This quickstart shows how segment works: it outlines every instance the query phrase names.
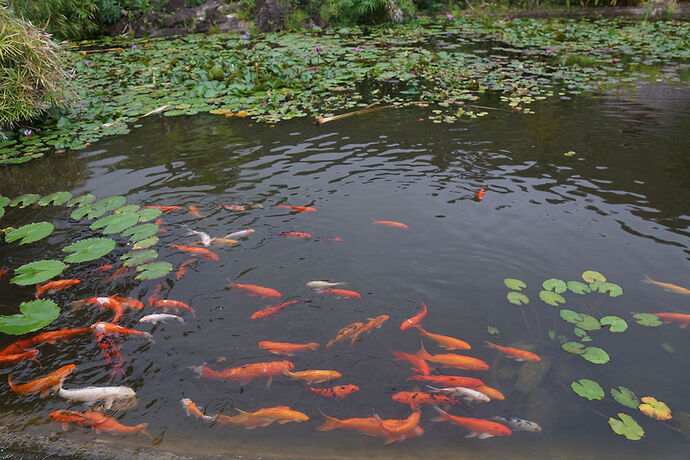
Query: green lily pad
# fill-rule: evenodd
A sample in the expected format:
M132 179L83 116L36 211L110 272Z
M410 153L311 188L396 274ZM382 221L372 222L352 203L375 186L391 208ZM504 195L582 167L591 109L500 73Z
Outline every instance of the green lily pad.
M599 285L598 287L598 291L603 294L608 293L610 297L617 297L623 294L623 289L618 285L614 283L607 282Z
M80 196L73 198L67 202L66 206L71 207L77 206L81 207L90 205L92 203L96 200L95 196L89 193L87 193Z
M0 207L0 218L4 216L5 212L5 211L4 207Z
M583 321L583 317L578 313L574 311L567 309L561 309L559 312L560 317L565 321L575 325L579 322Z
M132 204L133 205L125 205L121 207L114 210L113 213L116 214L120 214L135 213L141 208L139 207L141 206Z
M54 321L59 316L60 310L58 306L51 300L42 299L21 303L19 307L21 314L17 314L4 316L0 316L0 332L12 335L21 335L41 329Z
M111 252L116 247L116 242L109 238L88 238L71 244L62 249L62 252L73 253L67 256L66 256L64 260L69 263L77 263L89 261L97 259Z
M571 383L571 387L575 393L584 398L591 400L601 400L605 395L604 391L600 385L596 382L588 379L578 379L580 380Z
M146 238L138 241L133 244L132 249L136 250L139 249L143 249L148 248L158 243L159 239L157 236L151 236L153 237Z
M587 347L581 355L586 360L595 364L604 364L610 361L610 355L604 350L598 347Z
M664 323L656 316L648 313L638 313L633 315L636 320L637 324L648 327L655 327L660 326Z
M517 279L509 278L505 278L504 281L505 286L510 289L515 291L519 291L527 287L527 285L522 281Z
M10 281L11 283L24 286L41 283L54 277L61 273L66 267L66 266L63 262L55 260L42 260L23 265L14 271L15 275Z
M137 211L139 218L139 222L146 222L154 219L161 215L162 211L160 209L150 208L143 208Z
M5 242L10 243L20 239L19 244L28 244L39 240L51 234L54 229L54 225L52 223L43 221L45 222L39 222L26 225L11 231L5 236Z
M568 281L567 284L568 289L572 292L576 294L583 295L591 292L591 290L587 284L577 281Z
M487 331L490 335L495 336L499 336L499 331L496 327L488 326L487 327Z
M670 353L675 353L676 349L675 348L672 344L665 342L661 344L661 347L666 351Z
M6 206L10 203L10 199L4 196L1 196L0 194L0 207L4 207Z
M516 305L523 305L528 303L529 302L529 298L523 294L519 292L512 291L507 293L506 297L508 301Z
M79 220L87 216L92 209L90 205L85 205L79 207L72 212L70 216L72 219Z
M551 306L558 307L560 303L565 303L566 300L559 294L555 292L550 291L542 290L539 294L540 299L544 302Z
M72 194L67 191L59 191L61 192L56 192L50 195L45 196L39 200L38 204L41 206L46 206L51 204L57 206L64 204L72 198Z
M133 266L143 264L157 258L159 254L154 250L150 250L146 251L131 251L121 256L121 260L126 261L122 264L125 266Z
M628 326L627 322L623 319L619 317L615 316L606 316L600 319L600 324L603 326L610 326L610 332L617 333L623 332L627 330Z
M619 385L618 389L612 388L610 391L612 397L620 404L630 408L637 409L639 404L640 404L638 399L634 393L629 389Z
M644 431L640 425L631 417L624 413L617 413L620 420L611 417L608 422L611 428L615 433L625 437L630 440L640 440L644 435Z
M584 346L582 343L578 342L567 342L563 344L562 343L561 347L563 350L569 353L581 355L584 351Z
M23 207L29 206L37 202L40 196L36 194L24 194L18 197L17 197L10 202L8 206L14 207L18 206Z
M114 210L126 204L126 198L122 196L111 196L102 199L92 204L90 212L88 214L88 218L91 219L99 218L106 213Z
M601 325L599 321L594 317L590 315L582 313L584 314L580 314L582 320L575 323L577 327L589 331L597 330L601 329Z
M556 334L555 330L549 330L548 332L548 336L550 340L555 340L556 336Z
M154 236L155 236L159 229L158 225L151 223L147 223L145 224L140 224L129 228L122 232L122 236L130 236L130 241L135 242Z
M543 289L547 291L553 291L559 294L566 292L567 286L565 282L559 279L552 278L544 281L542 284Z
M574 330L574 334L579 338L583 338L588 337L588 333L585 330L578 327L575 327Z
M137 271L141 272L136 276L136 279L144 280L148 280L157 279L166 276L174 268L171 264L167 262L155 262L151 263L137 266Z
M582 279L588 283L593 283L597 282L604 283L606 282L606 278L600 273L596 271L589 270L582 273Z
M96 230L103 227L103 234L110 234L119 233L128 228L132 227L138 223L138 215L134 213L126 213L122 214L112 214L94 221L90 226L91 230Z

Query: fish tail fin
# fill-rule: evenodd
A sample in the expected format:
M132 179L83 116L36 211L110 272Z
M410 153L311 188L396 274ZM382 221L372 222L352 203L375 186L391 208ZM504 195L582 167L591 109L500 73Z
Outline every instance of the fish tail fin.
M310 343L308 348L313 351L316 351L319 347L320 345L317 343Z
M142 423L135 426L137 432L138 432L146 436L153 442L153 438L146 430L149 424L147 423Z
M498 348L497 347L497 345L489 341L484 341L486 347L494 349Z
M11 373L8 377L8 383L11 389L16 392L16 386L13 385L12 380L12 375Z
M154 341L152 334L145 332L143 336L151 343L153 344L155 343L155 339Z
M447 420L449 414L438 406L434 405L435 406L431 406L440 414L437 417L430 419L434 422L441 422Z
M44 286L40 284L37 284L36 287L35 299L39 299L39 297L41 293L41 288Z
M427 305L423 302L421 302L422 306L422 312L427 313Z
M330 348L335 342L334 340L330 340L326 345L326 348Z
M320 413L327 419L324 423L316 427L316 430L321 431L329 431L340 427L340 420L333 417L327 415L322 412Z
M426 360L427 359L431 357L431 356L426 350L423 344L423 340L421 343L421 348L419 352L417 354L422 358Z
M653 280L645 274L643 279L642 282L649 283L649 284L653 284L654 280Z

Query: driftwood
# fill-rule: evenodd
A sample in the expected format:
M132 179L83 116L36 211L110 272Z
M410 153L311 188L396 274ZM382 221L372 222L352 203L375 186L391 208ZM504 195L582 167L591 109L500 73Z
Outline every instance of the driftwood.
M330 117L325 117L317 118L314 123L316 126L320 126L325 123L345 118L356 115L359 115L388 108L393 107L398 104L376 107L372 107L380 102L379 101L373 103L362 109L356 111L343 114L337 115Z

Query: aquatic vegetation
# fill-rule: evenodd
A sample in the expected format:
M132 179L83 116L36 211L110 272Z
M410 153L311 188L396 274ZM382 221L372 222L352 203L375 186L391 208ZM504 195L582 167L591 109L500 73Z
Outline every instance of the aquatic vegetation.
M559 279L552 278L545 280L542 284L542 286L545 291L552 291L558 294L561 294L567 291L567 286L565 282Z
M619 420L613 417L609 418L609 424L614 432L631 440L638 440L642 438L645 433L641 426L631 417L624 413L618 413Z
M116 247L116 242L109 238L89 238L75 242L63 248L62 251L71 254L65 257L65 262L72 263L78 263L85 262L97 259L111 252Z
M43 299L23 302L19 305L20 314L0 316L0 332L12 335L21 335L38 330L50 324L59 316L60 310L57 304L49 300Z
M525 295L519 292L512 291L507 293L506 297L508 301L514 304L519 306L522 305L529 303L529 298Z
M5 237L5 242L10 243L19 240L20 245L31 243L42 239L51 234L54 229L54 224L47 222L38 222L36 223L28 224L16 229L14 229L8 232Z
M539 293L539 298L545 303L552 306L557 307L561 304L566 302L565 298L559 294L553 291L541 290Z
M620 404L630 408L637 409L639 404L639 401L636 395L629 389L620 385L618 388L612 388L610 391L612 397Z
M651 418L658 420L667 420L672 418L671 411L669 407L665 403L658 401L652 397L641 397L641 403L639 406L639 410L646 415Z
M510 278L506 278L505 280L504 278L504 283L507 288L515 291L519 291L527 287L527 286L523 281L516 279Z
M599 321L602 326L610 326L609 331L615 333L619 333L623 332L628 329L628 325L626 321L620 317L614 316L604 316Z
M56 260L43 260L26 264L14 270L15 276L9 280L11 283L19 285L30 285L44 282L63 272L66 266L63 262Z
M632 315L635 319L637 324L648 327L655 327L660 326L664 323L656 316L651 314L645 313L639 313Z
M580 380L571 383L571 387L575 393L584 398L591 400L598 400L602 399L605 395L604 391L598 383L592 380L588 379L578 379Z
M136 279L143 280L150 280L160 278L168 274L174 268L171 264L167 262L155 262L136 266L136 268L139 273L137 274Z

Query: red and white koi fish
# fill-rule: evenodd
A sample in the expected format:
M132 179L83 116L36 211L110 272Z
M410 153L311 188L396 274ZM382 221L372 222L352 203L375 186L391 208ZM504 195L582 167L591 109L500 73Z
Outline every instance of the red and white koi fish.
M285 236L290 239L307 239L312 238L312 235L308 233L302 232L281 232L280 234L281 236Z
M437 388L432 386L426 385L430 390L435 393L441 393L450 394L454 396L459 397L468 401L477 402L489 402L491 399L485 394L479 391L472 389L464 387L457 387Z
M59 280L50 282L42 285L38 284L36 286L36 291L35 298L38 299L41 295L46 294L52 294L67 288L67 287L81 283L81 280L77 279L68 279L66 280Z
M120 303L124 310L135 309L139 309L139 310L144 308L144 304L140 301L136 299L118 296L110 296L115 300Z
M187 415L190 416L194 415L204 420L209 421L214 421L216 417L209 416L204 414L201 410L202 408L196 405L192 400L188 398L181 399L181 403Z
M115 324L104 322L98 322L91 326L92 330L97 331L104 332L109 334L126 335L133 335L140 336L145 338L151 342L153 342L153 338L150 333L131 329L115 325Z
M247 209L243 206L239 205L222 205L223 208L233 211L244 211Z
M208 259L216 261L220 260L217 254L207 249L197 247L182 245L171 244L170 246L184 252L186 252Z
M94 297L77 301L72 302L71 305L74 309L80 308L82 306L88 304L99 306L99 310L103 310L103 308L107 308L115 312L115 316L111 322L116 324L122 316L124 310L122 304L113 296L109 297Z
M406 320L402 322L401 327L400 325L400 330L404 330L410 327L415 327L420 325L427 313L427 308L426 304L422 301L422 308L421 312Z

